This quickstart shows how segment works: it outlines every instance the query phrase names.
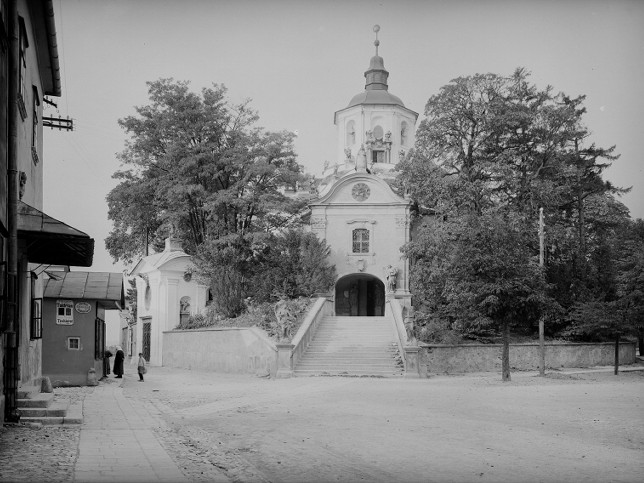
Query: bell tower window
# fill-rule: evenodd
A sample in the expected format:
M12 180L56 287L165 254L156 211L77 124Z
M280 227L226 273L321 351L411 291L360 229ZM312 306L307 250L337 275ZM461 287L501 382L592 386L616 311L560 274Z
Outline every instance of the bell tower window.
M355 122L350 120L347 124L346 131L346 146L353 146L355 143Z

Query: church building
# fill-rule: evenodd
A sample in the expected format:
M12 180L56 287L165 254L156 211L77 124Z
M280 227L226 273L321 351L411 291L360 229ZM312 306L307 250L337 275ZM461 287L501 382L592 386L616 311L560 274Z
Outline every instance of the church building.
M379 41L377 35L380 27L376 26L375 53L365 74L365 90L352 97L347 106L335 112L334 120L337 138L337 161L335 165L325 167L317 198L311 201L311 229L320 239L325 239L331 250L330 263L335 265L338 275L334 291L335 315L372 316L384 316L386 297L400 298L402 305L409 305L409 262L402 257L400 247L410 240L410 201L392 190L390 184L396 176L394 169L414 143L414 134L418 113L408 109L400 98L390 93L388 87L389 72L385 69L383 58L378 55Z

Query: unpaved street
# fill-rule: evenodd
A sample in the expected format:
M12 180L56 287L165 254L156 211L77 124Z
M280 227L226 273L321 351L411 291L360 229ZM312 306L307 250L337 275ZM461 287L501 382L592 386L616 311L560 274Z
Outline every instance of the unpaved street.
M195 480L209 480L214 473L238 481L348 481L463 481L514 482L518 481L575 482L640 481L644 472L644 371L622 373L616 377L609 373L553 374L544 380L531 374L514 373L512 382L503 384L498 375L436 377L422 380L322 377L276 380L152 367L142 385L129 376L123 386L125 396L150 405L167 421L160 437L187 476Z

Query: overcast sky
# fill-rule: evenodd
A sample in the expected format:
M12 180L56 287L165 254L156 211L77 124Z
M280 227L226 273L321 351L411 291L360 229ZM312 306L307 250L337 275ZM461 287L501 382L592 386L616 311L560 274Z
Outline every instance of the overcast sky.
M620 156L605 176L619 186L632 186L632 192L622 198L634 218L644 218L644 178L640 145L644 137L644 0L410 1L340 1L274 0L270 1L54 0L63 89L57 109L47 108L45 115L73 117L75 131L45 131L45 212L95 237L94 271L121 271L124 266L113 264L103 245L110 230L105 195L116 185L111 176L120 167L115 154L123 150L125 135L116 122L148 102L146 82L166 77L190 81L195 91L215 83L226 84L232 102L250 98L260 117L260 125L270 130L286 129L299 132L296 144L300 162L312 174L320 175L325 160L336 161L334 112L347 106L351 97L364 90L364 73L374 52L373 24L380 24L380 53L390 74L388 89L422 117L427 99L454 78L479 73L511 74L516 67L526 67L539 87L551 86L570 95L587 95L585 122L598 146L615 146Z

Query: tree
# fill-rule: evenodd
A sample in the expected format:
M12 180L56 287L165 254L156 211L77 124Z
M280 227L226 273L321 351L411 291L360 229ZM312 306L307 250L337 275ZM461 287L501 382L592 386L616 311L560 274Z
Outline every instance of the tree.
M136 115L125 117L118 122L130 136L125 149L119 156L124 168L113 176L121 182L108 195L109 218L114 222L114 228L106 240L106 245L114 259L128 262L145 254L148 244L158 249L169 234L182 240L184 250L202 262L197 266L216 268L217 278L205 273L206 278L223 281L214 289L238 299L233 312L238 312L249 265L248 253L269 233L300 224L299 214L305 204L304 200L286 197L283 193L284 186L295 186L303 179L302 168L297 162L293 146L294 134L289 132L266 132L255 126L258 116L250 107L248 101L235 105L226 100L226 87L215 84L198 94L191 92L187 82L176 82L170 78L148 83L150 104L136 108Z
M475 336L491 331L500 331L502 335L502 377L504 381L510 380L509 345L509 330L511 326L536 325L539 316L551 304L546 294L546 283L538 261L526 240L526 231L521 219L514 214L495 211L486 211L478 215L473 214L447 221L439 220L424 226L418 236L418 242L406 246L406 254L414 260L411 281L412 292L419 294L418 305L421 313L431 313L435 317L447 321L449 327L466 335Z
M619 363L619 340L626 335L641 335L644 318L644 224L642 220L631 221L627 219L621 219L621 223L612 222L612 227L602 234L601 250L597 254L597 260L592 265L596 268L595 283L590 285L585 298L575 303L570 313L572 324L565 333L575 336L591 336L615 341L614 374L618 375Z

